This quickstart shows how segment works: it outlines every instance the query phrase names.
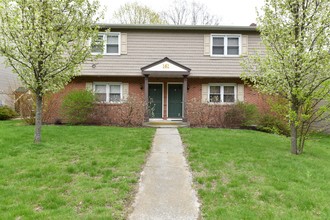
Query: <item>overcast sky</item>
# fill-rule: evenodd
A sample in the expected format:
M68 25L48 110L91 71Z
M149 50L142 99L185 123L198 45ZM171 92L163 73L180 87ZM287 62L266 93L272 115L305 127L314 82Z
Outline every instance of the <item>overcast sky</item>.
M256 22L256 8L260 9L263 4L264 0L196 0L197 2L204 3L208 8L211 13L218 16L222 18L221 25L249 25ZM136 1L151 8L156 11L161 11L171 6L172 0L100 0L101 4L107 7L107 11L105 15L105 22L111 23L112 14L116 10L122 5L128 2L132 2ZM192 1L188 0L186 1Z

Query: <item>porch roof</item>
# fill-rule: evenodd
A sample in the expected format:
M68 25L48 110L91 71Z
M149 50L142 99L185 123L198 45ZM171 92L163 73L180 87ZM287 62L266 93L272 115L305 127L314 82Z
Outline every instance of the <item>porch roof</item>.
M170 59L167 57L164 58L141 68L142 74L145 75L155 76L168 77L188 76L190 73L191 69Z

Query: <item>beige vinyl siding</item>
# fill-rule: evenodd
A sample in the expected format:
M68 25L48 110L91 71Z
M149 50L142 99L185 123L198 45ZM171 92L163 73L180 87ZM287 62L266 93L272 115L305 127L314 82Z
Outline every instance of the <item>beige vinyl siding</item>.
M261 54L265 54L265 50L264 46L263 46L259 35L257 34L253 34L255 35L249 35L248 39L248 43L249 51L248 50L249 55L257 53L256 52L256 51L260 53Z
M12 92L16 90L19 86L19 82L17 76L11 72L11 69L5 66L3 62L4 62L4 58L2 57L0 57L0 100L2 104L7 105L13 107L14 103L14 97L12 94Z
M136 76L141 76L141 68L154 62L167 57L191 69L191 73L190 77L239 77L242 71L240 64L242 57L215 57L205 56L204 44L205 34L211 33L181 32L139 32L125 31L127 34L127 55L109 56L105 55L96 61L85 63L83 68L82 75ZM250 51L257 45L260 40L258 34L248 36L248 47ZM92 63L96 63L96 67L92 68Z

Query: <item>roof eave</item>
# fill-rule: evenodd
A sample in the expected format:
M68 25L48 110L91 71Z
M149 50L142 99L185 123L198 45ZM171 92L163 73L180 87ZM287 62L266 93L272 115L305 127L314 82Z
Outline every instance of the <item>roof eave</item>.
M118 24L98 23L100 24L96 24L101 28L111 28L122 29L143 30L181 30L194 31L192 30L201 31L247 31L256 32L257 30L256 26L226 26L204 25L154 25L132 24Z

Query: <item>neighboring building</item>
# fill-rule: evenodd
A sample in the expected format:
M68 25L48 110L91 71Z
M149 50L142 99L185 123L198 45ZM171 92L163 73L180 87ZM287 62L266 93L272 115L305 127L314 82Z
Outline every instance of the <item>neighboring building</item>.
M65 89L64 93L75 88L80 89L87 88L92 90L96 93L99 102L106 103L109 109L121 105L130 96L135 96L152 102L153 108L153 113L145 114L145 121L151 119L178 120L189 121L187 114L189 108L188 103L192 100L222 106L240 101L256 104L261 110L266 108L263 98L249 87L243 84L240 78L242 71L240 64L244 56L257 50L262 50L260 37L255 26L246 26L242 27L232 26L189 26L167 25L118 25L102 24L99 41L104 43L104 48L93 47L92 51L96 54L103 54L102 58L84 63L81 75L75 78ZM109 111L105 117L116 118L116 115ZM53 120L60 118L58 113L53 116ZM104 32L110 27L111 33Z
M17 76L11 72L11 68L5 67L4 63L4 58L0 56L0 106L6 105L11 107L14 108L14 101L15 97L14 96L14 92L18 87L19 86Z

